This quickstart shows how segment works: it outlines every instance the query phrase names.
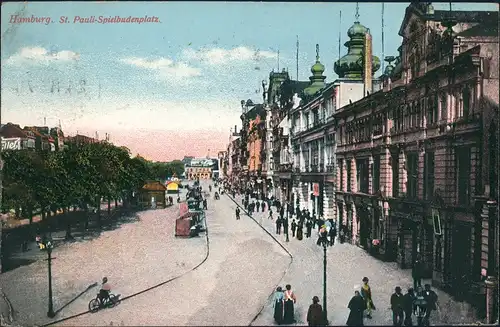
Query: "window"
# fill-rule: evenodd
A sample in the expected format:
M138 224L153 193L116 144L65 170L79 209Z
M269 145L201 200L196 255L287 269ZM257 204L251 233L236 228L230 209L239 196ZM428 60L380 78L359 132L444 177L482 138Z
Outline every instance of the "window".
M418 153L408 153L407 156L406 166L407 176L407 196L410 198L417 198L418 176Z
M342 191L344 191L344 183L343 185L344 174L343 159L339 159L338 161L338 165L340 172L339 190Z
M398 197L399 195L399 154L392 154L391 158L392 160L392 165L391 163L392 169L392 196L394 197Z
M457 204L462 205L468 205L470 198L470 182L471 160L471 154L470 148L466 147L467 148L457 148L456 153L457 177Z
M372 189L373 193L379 192L380 188L380 155L375 155L373 158L372 177Z
M468 117L470 109L471 95L471 93L468 87L465 87L462 92L462 113L461 117Z
M352 160L348 159L347 158L346 162L347 186L347 192L352 192L351 185L351 164Z
M433 124L437 121L438 109L438 100L437 95L433 95L428 98L427 112L426 121L429 126L429 124Z
M369 189L369 172L368 159L357 159L356 162L357 184L358 188L358 192L364 193L368 193Z
M425 200L429 200L433 197L434 191L434 186L435 172L434 174L435 166L435 156L434 152L426 152L424 156L424 182L423 195Z
M441 116L441 120L446 121L447 121L448 117L447 112L447 98L446 94L442 94L444 95L441 95L440 104Z
M319 145L317 140L315 140L310 143L311 148L312 160L312 164L313 166L317 166L319 162Z

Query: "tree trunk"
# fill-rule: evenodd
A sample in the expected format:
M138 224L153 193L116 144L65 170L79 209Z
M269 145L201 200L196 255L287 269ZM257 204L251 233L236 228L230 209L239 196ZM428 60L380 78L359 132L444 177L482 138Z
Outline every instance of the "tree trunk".
M97 215L98 225L99 229L102 229L101 212L101 199L99 196L99 199L97 201Z
M18 220L20 217L20 209L17 205L15 209L15 216Z
M84 221L82 235L82 239L85 239L85 235L89 225L89 213L87 204L85 204L83 205L84 217Z
M108 210L107 208L108 214L108 219L111 214L111 199L112 198L108 197Z
M29 224L31 225L33 222L33 208L31 207L29 208L28 208Z
M115 208L119 207L118 206L118 201L119 200L115 199Z
M71 219L65 215L64 218L67 220L66 231L65 239L68 240L73 240L74 238L71 233Z
M43 222L46 218L46 212L44 207L42 207L41 210L41 218Z

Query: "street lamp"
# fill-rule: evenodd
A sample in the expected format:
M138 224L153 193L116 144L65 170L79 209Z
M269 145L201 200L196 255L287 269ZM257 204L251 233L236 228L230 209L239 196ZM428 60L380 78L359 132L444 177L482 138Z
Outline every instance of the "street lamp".
M323 246L323 298L324 320L327 326L329 324L328 320L327 309L327 250L328 242L326 230L319 235L319 238L317 243L319 246Z
M287 201L286 206L287 204L286 211L286 220L287 224L286 235L286 242L289 242L289 227L290 229L289 220L289 204Z
M53 302L52 281L52 273L51 269L52 255L53 244L51 239L50 238L46 240L45 246L48 256L47 260L48 262L48 268L49 298L47 317L52 318L56 315L53 309Z

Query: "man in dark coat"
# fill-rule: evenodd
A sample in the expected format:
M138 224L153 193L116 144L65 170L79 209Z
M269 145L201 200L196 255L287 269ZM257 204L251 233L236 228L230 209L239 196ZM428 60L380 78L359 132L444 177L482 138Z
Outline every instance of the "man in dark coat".
M418 289L416 288L423 286L421 285L423 270L423 263L422 263L420 255L416 255L418 256L414 262L412 269L412 275L414 282L414 289Z
M279 235L281 231L282 219L281 217L278 217L276 221L276 234L278 234Z
M292 236L293 237L295 237L295 233L297 228L297 222L296 224L295 219L293 219L291 224Z
M430 318L431 312L437 310L437 303L438 297L436 293L431 289L431 285L429 284L425 284L424 297L427 303L428 304L425 318L427 323L429 324L430 322Z
M319 303L319 299L316 295L312 298L313 302L310 306L308 310L307 317L307 321L309 326L323 326L327 324L325 324L325 320L324 313L322 307Z
M263 201L262 200L261 205L262 212L265 212L266 204L266 203L267 202Z
M401 289L398 285L395 289L395 293L392 294L390 299L391 305L391 309L393 313L393 326L402 326L404 317L403 302L403 294L401 293Z
M413 325L412 320L413 308L414 296L414 292L413 288L409 288L406 293L403 297L402 304L403 302L403 308L405 315L404 322L404 326L411 326Z
M329 239L331 247L332 246L333 246L335 242L335 239L337 235L336 227L333 225L332 225L329 231L329 235L330 239Z
M240 218L240 210L238 206L236 209L236 219L239 220Z
M256 212L259 212L260 207L260 203L258 200L256 203Z
M284 234L288 234L288 219L283 219L282 225L283 223L283 228Z
M306 225L306 236L308 239L311 235L312 226L312 222L309 220L307 220Z
M282 205L279 210L281 211L279 211L280 213L280 217L284 217L284 208Z
M346 323L349 326L363 326L364 324L363 319L363 315L364 311L366 308L366 303L364 299L360 295L359 291L355 291L355 294L351 299L348 305L349 310L350 308L350 313L348 319Z

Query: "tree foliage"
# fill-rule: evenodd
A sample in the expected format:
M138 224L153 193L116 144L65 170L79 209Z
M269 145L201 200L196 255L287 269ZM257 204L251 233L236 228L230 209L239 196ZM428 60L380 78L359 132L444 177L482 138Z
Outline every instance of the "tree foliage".
M106 142L73 145L61 152L50 152L23 150L8 150L3 152L4 165L3 174L3 188L4 192L3 211L14 209L18 212L21 208L32 215L33 211L38 210L42 211L42 217L48 212L71 207L79 207L85 209L89 207L100 207L100 199L130 199L132 193L141 188L147 180L154 178L151 169L151 163L140 157L131 158L129 150L123 147L118 147Z

